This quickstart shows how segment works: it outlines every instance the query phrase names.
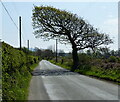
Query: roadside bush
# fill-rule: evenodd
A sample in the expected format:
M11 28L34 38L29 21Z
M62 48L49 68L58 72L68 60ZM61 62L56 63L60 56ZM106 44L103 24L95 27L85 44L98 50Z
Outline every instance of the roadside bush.
M12 100L12 101L19 100L26 100L27 96L27 93L30 79L31 75L31 70L32 72L31 65L38 62L38 57L29 55L28 54L23 52L18 49L14 48L11 46L3 42L2 43L2 97L3 101L7 101Z
M110 56L108 60L110 62L117 62L117 58L114 56Z
M118 62L119 64L120 62L120 57L116 57Z
M92 59L93 58L88 55L84 53L81 54L79 54L79 59L80 65L87 65L85 64L90 65L92 60Z

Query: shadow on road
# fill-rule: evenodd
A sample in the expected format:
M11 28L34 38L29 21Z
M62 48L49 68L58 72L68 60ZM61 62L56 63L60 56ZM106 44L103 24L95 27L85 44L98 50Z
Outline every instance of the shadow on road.
M67 75L76 75L78 73L74 73L68 70L62 69L50 69L52 70L44 69L46 70L40 69L35 69L32 73L33 76L54 76Z

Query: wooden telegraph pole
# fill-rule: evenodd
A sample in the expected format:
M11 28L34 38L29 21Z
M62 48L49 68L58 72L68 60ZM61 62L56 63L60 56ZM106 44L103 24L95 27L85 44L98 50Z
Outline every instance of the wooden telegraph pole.
M29 40L27 40L28 48L29 51Z
M20 42L20 51L21 49L21 16L19 16L19 36L20 40L19 38Z

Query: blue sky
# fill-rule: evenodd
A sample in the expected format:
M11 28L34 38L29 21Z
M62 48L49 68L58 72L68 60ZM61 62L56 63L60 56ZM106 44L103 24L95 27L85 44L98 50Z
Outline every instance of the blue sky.
M27 46L27 41L29 38L30 42L30 47L34 48L35 47L41 48L43 49L47 48L52 45L54 48L55 44L55 41L53 40L48 41L50 42L45 42L41 39L36 39L33 34L32 23L32 19L31 21L32 14L33 4L39 6L43 5L47 5L52 6L58 8L62 10L66 10L78 15L78 16L82 17L92 25L96 28L98 28L100 32L103 32L110 35L111 38L113 38L114 44L110 45L109 45L111 49L117 50L118 48L118 3L116 2L3 2L6 8L7 8L15 22L18 26L18 19L20 15L22 18L22 46L28 47ZM19 47L19 35L18 31L6 12L2 6L2 13L1 13L0 14L2 14L2 25L1 24L2 28L2 40L11 45L15 47ZM71 51L71 46L58 43L59 50L60 49L62 49L67 52ZM1 12L1 10L0 11Z

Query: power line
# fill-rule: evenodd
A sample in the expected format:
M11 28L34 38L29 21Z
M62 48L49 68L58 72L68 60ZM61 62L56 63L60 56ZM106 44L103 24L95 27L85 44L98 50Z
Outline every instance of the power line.
M16 27L18 30L18 27L11 16L7 9L3 3L2 0L0 0L1 3L8 15L13 23Z
M6 11L12 22L13 22L13 23L18 30L18 27L17 24L14 22L14 20L10 14L3 2L2 2L2 0L0 0L1 3L5 10ZM24 37L22 36L22 33L24 35L21 29L21 40L23 40L23 42L26 42L26 40L24 39ZM18 12L16 11L16 13L18 15ZM21 23L21 27L23 24ZM27 39L29 38L27 37ZM20 31L20 28L19 28ZM17 10L15 9L15 10ZM24 26L23 27L24 28ZM15 7L14 7L15 8ZM21 43L22 44L22 43ZM24 44L23 44L24 45ZM21 46L21 45L20 45Z

